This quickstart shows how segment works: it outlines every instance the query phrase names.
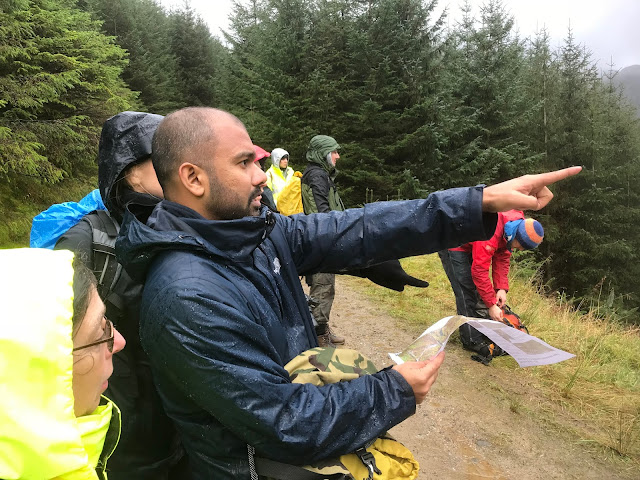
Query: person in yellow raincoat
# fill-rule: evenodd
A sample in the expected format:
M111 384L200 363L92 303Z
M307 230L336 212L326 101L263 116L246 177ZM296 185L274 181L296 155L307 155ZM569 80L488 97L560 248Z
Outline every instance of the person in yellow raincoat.
M289 153L285 150L281 148L276 148L272 150L271 155L272 166L266 171L267 179L267 186L271 189L276 205L277 205L279 194L293 177L294 171L289 165Z
M106 461L114 450L120 433L120 415L116 405L101 395L106 388L113 369L112 355L124 347L125 341L105 316L105 308L96 290L96 281L91 272L67 250L25 249L0 250L0 478L4 480L22 479L45 480L86 480L106 479Z

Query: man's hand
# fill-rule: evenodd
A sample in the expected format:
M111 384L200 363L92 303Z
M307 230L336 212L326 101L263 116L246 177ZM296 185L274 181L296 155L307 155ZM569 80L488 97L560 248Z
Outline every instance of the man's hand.
M507 292L503 289L501 289L496 292L496 300L497 298L496 304L498 307L502 307L506 304L507 296Z
M526 175L484 188L482 206L484 212L501 212L513 209L520 210L538 210L546 206L553 197L552 193L546 186L563 179L575 175L581 171L582 167L577 166L551 172L534 175Z
M503 314L502 309L496 304L489 308L489 315L491 319L497 321L501 321Z
M393 369L397 371L402 375L412 388L416 399L416 404L422 403L436 379L438 375L438 371L444 359L444 350L427 362L409 362L399 365L394 366Z

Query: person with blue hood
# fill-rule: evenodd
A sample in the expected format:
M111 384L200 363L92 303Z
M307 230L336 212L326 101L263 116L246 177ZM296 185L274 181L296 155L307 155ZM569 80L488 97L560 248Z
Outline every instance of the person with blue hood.
M501 320L503 313L502 307L507 304L507 293L509 289L508 277L512 250L530 250L535 248L543 241L544 229L539 222L531 218L524 218L523 212L518 209L499 213L496 229L492 237L488 240L471 242L458 247L438 252L455 296L457 313L468 317L487 318L497 321ZM471 326L464 324L459 329L462 344L467 349L479 352L492 342ZM491 354L496 357L502 352Z
M95 278L83 263L75 260L72 252L30 248L0 250L0 383L2 390L0 397L0 478L7 480L21 479L28 480L106 480L107 462L116 447L120 430L120 413L117 406L102 394L107 387L113 369L112 358L125 347L125 340L105 315L105 307L97 292Z
M410 416L427 395L445 355L441 353L429 362L409 362L349 381L320 386L293 382L284 366L302 352L319 345L299 275L362 267L401 257L419 255L490 237L496 229L497 212L514 208L540 209L553 197L546 185L580 172L580 167L520 178L488 187L479 186L432 193L426 199L401 202L378 202L362 208L316 215L279 215L261 205L261 193L267 177L256 161L254 146L241 120L226 111L205 107L190 107L168 114L153 136L153 164L166 198L151 209L127 210L116 246L117 256L129 274L145 282L140 313L140 339L147 353L167 412L177 424L192 469L187 479L246 480L259 478L255 466L256 457L302 466L355 451Z
M98 150L98 178L101 197L107 210L91 212L60 237L54 248L72 250L95 274L99 284L98 290L106 305L107 315L129 340L128 348L114 356L114 375L105 394L119 405L123 419L120 447L110 461L110 480L133 479L147 480L181 479L186 463L176 429L166 414L153 381L147 357L139 341L139 310L142 285L132 280L117 262L115 256L115 242L126 205L153 206L164 196L151 162L152 135L164 117L150 113L126 111L109 118L103 125Z

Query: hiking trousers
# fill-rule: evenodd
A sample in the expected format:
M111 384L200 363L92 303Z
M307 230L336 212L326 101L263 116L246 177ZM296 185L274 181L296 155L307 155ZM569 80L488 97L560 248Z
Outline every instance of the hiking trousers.
M309 294L318 304L311 308L311 312L314 318L317 322L319 326L328 325L331 310L335 295L335 274L325 273L319 273L311 275L311 282Z

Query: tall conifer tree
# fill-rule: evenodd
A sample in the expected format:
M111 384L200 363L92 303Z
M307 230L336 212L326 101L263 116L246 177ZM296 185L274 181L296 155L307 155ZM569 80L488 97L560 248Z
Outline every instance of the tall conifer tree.
M554 188L559 197L548 209L549 234L545 242L545 250L551 254L553 259L548 268L548 276L553 279L553 285L564 290L570 295L602 302L610 296L625 295L627 305L638 305L637 291L640 286L637 264L640 209L638 181L639 177L638 123L630 109L622 107L619 95L602 82L586 48L576 43L570 30L566 40L558 54L557 63L559 86L556 100L557 111L551 120L553 128L550 138L550 159L559 167L581 164L586 168L580 175Z
M87 14L76 9L72 0L34 0L4 5L0 12L0 18L5 40L0 47L0 135L3 147L0 151L0 175L18 174L52 182L72 174L82 167L93 164L100 126L107 117L128 107L133 97L119 76L126 63L125 52L110 39L99 32L99 24L92 21Z
M207 25L186 1L182 9L172 12L170 16L170 33L169 44L170 50L177 62L176 79L182 104L186 106L209 106L222 107L220 84L226 51L218 39L212 36Z
M499 0L491 0L480 8L480 19L476 21L471 14L471 6L467 3L463 8L463 20L453 33L456 52L451 61L449 71L449 82L451 106L457 117L450 135L447 156L438 175L450 186L459 186L470 182L491 183L515 176L524 171L532 171L536 166L534 157L521 136L523 119L530 115L532 106L524 94L523 84L524 50L523 42L513 31L514 22Z
M102 29L106 34L116 37L117 43L127 50L129 62L121 75L129 87L140 93L135 108L161 114L186 105L178 78L178 65L175 54L171 51L171 41L170 22L164 9L153 0L84 0L84 8L91 12L103 22Z

